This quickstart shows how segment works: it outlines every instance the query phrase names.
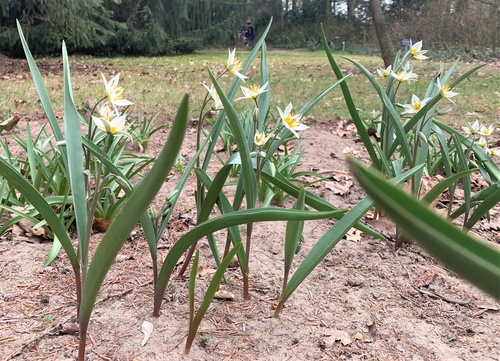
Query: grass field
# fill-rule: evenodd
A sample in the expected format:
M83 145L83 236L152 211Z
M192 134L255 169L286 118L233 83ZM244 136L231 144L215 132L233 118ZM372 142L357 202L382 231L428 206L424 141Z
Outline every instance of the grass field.
M121 75L121 85L125 86L127 98L134 101L136 109L151 115L161 112L164 118L171 118L184 92L191 95L191 116L196 117L205 94L201 81L209 82L207 67L211 69L216 76L224 71L227 54L226 50L212 50L190 55L170 57L99 58L71 56L72 78L76 104L88 102L92 105L102 92L101 71L109 78L117 72ZM268 55L272 105L284 108L289 101L299 108L315 95L333 83L336 79L323 51L295 50L271 50ZM460 95L454 98L455 105L442 101L441 107L452 105L453 111L444 120L459 125L479 117L483 123L498 125L500 118L500 73L498 65L488 64L454 89ZM14 111L22 115L41 108L26 67L19 60L19 68L25 70L3 77L0 101L0 115L7 116ZM345 74L351 74L348 83L358 108L367 116L371 111L380 109L380 104L373 88L357 68L342 57L351 55L338 52L335 56ZM439 70L439 61L412 61L413 71L419 75L419 81L401 86L399 99L404 103L409 102L412 92L422 98L429 81ZM335 89L313 109L309 116L320 122L349 117L340 89ZM39 59L40 68L48 70L42 73L56 109L62 106L62 68L60 59ZM381 58L357 55L351 57L363 63L374 75L383 64ZM260 73L260 59L255 59L248 73L248 84L259 83ZM477 65L460 62L452 79ZM234 78L225 75L220 79L226 90ZM244 61L249 52L238 50L237 56Z

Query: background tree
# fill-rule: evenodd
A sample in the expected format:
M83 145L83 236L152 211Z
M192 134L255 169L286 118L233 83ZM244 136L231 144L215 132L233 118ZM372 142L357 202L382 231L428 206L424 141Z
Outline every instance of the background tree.
M391 36L381 7L380 0L370 0L369 3L370 9L372 16L373 22L377 35L378 42L380 47L385 67L387 67L394 62L394 48L392 44Z
M319 22L323 23L329 39L335 49L342 49L343 41L347 46L347 51L374 53L379 46L387 63L390 58L391 48L399 46L399 39L404 38L424 41L426 48L440 49L450 53L457 51L471 57L477 57L498 52L500 25L500 0L270 0L131 0L0 0L0 52L10 55L22 56L15 21L19 19L25 31L32 51L37 55L59 54L61 40L65 40L69 51L99 55L127 54L146 55L189 53L198 48L210 46L233 46L238 42L237 34L248 18L252 19L257 29L257 36L273 17L274 25L266 41L274 47L294 48L301 47L318 48Z

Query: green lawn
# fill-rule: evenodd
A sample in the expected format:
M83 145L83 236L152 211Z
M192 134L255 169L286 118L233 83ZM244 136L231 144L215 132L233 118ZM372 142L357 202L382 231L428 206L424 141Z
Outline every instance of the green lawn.
M205 92L200 83L208 80L207 66L217 75L223 74L227 50L199 51L197 54L171 57L100 58L73 56L71 60L74 95L77 105L87 101L92 105L102 93L100 70L109 78L112 74L119 73L128 99L134 101L136 107L149 114L163 113L162 118L171 118L183 94L190 93L190 116L197 117ZM283 108L291 101L297 109L336 80L323 51L295 50L271 50L268 54L271 84L272 104ZM452 106L452 112L444 119L449 123L457 125L480 118L482 123L498 125L500 118L500 71L492 65L486 65L453 90L461 94L454 98L455 104L443 100L439 106ZM21 116L40 107L31 79L26 76L22 78L14 76L2 82L2 96L0 100L0 114L6 115L16 110ZM348 54L338 53L334 55L339 62L344 74L351 74L348 83L358 108L367 116L371 111L381 109L374 89L357 68L341 57ZM412 92L422 98L429 81L438 71L439 63L431 60L421 61L413 60L412 65L419 76L419 81L401 86L399 99L403 102L409 102ZM340 89L335 89L313 109L309 116L320 122L349 117ZM60 107L62 103L62 71L52 71L44 77L55 106ZM382 67L381 58L355 55L351 56L362 63L375 75L377 67ZM248 84L259 83L260 71L260 59L256 59L247 74L250 78ZM453 78L477 65L460 63ZM233 78L224 74L220 81L227 90ZM249 51L238 51L237 56L243 61ZM60 63L60 59L43 59L41 63ZM451 64L445 64L446 69Z

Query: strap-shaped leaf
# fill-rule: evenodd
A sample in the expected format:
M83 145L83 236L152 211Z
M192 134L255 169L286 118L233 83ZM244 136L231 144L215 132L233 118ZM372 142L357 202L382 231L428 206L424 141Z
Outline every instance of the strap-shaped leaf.
M386 213L408 234L432 255L447 267L482 290L500 300L500 252L487 244L468 235L415 199L391 184L373 170L368 169L351 159L350 163L355 176L365 190Z
M85 337L91 313L99 290L106 275L120 250L131 232L164 182L172 166L181 147L187 125L188 105L188 98L186 94L181 103L166 143L152 168L130 196L128 200L103 237L90 264L83 286L79 317L80 325L80 346L85 346Z

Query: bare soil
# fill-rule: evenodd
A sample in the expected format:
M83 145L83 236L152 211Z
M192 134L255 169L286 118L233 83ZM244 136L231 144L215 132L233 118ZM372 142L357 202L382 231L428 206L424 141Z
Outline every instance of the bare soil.
M363 220L388 237L390 241L383 241L358 233L351 232L331 252L289 299L280 317L272 317L281 290L283 273L283 247L285 223L261 223L255 226L250 267L250 300L243 300L241 275L238 268L231 268L227 273L228 283L220 287L234 294L234 300L215 300L201 324L199 334L188 356L183 354L188 324L187 277L174 278L167 287L160 318L152 317L153 295L151 260L146 242L139 230L124 246L105 280L91 319L87 350L89 360L500 360L500 304L438 264L415 244L405 244L398 252L394 252L394 228L388 219L372 220L368 215ZM21 227L0 236L0 360L72 360L76 358L79 337L75 306L74 278L67 257L62 254L48 267L43 269L42 264L51 246L51 242L24 232ZM367 158L348 122L339 120L328 124L318 122L302 133L306 150L301 169L321 171L330 178L309 189L341 208L351 207L364 197L363 192L349 175L344 152L351 151L362 161ZM186 187L171 223L159 244L161 260L180 236L194 225L194 177ZM296 265L333 223L332 219L305 223L305 243L297 257ZM204 240L201 244L201 269L197 282L197 301L201 300L215 266L208 246ZM476 235L497 246L499 242L500 210L498 206L492 211L490 222L483 220L474 230ZM13 132L23 134L28 120L31 126L43 124L46 120L37 113L23 117ZM195 128L189 128L183 147L183 155L189 160L195 149ZM163 144L166 134L158 132L151 142L149 152L155 155ZM154 329L148 342L143 347L141 327L144 321L152 322ZM161 194L171 190L180 174L173 172ZM102 234L95 233L92 245L97 244ZM218 239L222 248L225 234L219 233ZM2 138L9 140L9 133L3 133Z

